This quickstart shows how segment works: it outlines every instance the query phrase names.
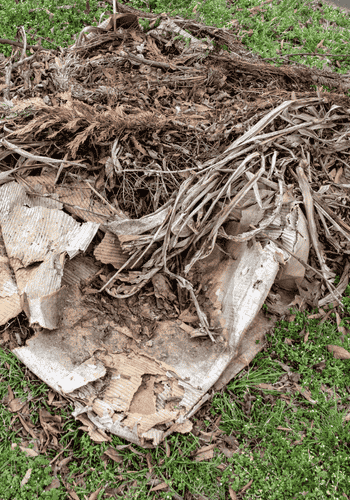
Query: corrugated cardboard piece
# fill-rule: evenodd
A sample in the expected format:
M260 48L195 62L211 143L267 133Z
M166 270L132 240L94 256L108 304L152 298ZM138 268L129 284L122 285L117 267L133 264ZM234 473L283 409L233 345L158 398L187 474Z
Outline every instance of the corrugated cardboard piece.
M51 177L26 178L41 196L27 196L23 183L11 182L0 187L0 221L3 240L0 308L2 324L24 311L36 333L23 347L14 348L13 352L29 369L56 391L72 400L75 405L74 416L83 423L83 427L95 441L110 440L106 431L143 446L155 446L172 432L189 432L192 427L190 418L210 396L208 391L213 387L217 390L251 361L261 348L263 335L270 326L260 310L279 271L279 262L289 258L270 241L266 244L256 241L228 241L225 253L216 244L210 255L196 263L189 275L203 287L202 308L209 313L213 342L204 331L193 326L199 321L195 311L182 314L175 319L157 320L157 309L148 294L140 295L138 306L142 316L153 321L153 332L145 327L141 334L125 299L116 299L108 309L97 309L86 288L80 286L99 272L96 260L84 254L100 227L106 235L100 244L95 246L94 256L106 263L109 258L116 268L126 262L120 246L111 244L114 235L91 215L84 213L86 222L81 224L63 211L61 200L69 198L80 208L86 206L86 193L81 195L81 186L75 186L68 195L62 188L56 187L57 201L44 198ZM165 306L175 301L167 276L158 271L152 278L155 300L162 300ZM286 230L286 246L296 247L295 229L297 225L279 222ZM225 230L230 234L242 233L245 227L229 222ZM129 234L127 223L119 217L118 232ZM285 217L292 217L292 205L285 204ZM149 217L144 220L132 221L135 227L149 223ZM281 231L277 221L274 229L271 225L266 231ZM103 213L103 207L99 206L96 212Z

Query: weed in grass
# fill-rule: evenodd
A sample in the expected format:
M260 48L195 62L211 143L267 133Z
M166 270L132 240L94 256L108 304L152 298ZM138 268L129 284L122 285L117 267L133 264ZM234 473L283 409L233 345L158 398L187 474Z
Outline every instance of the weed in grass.
M45 491L46 487L52 483L52 471L47 458L40 456L33 458L27 457L18 447L13 450L3 445L0 448L0 452L3 466L0 469L0 498L3 500L31 500L34 498L40 498L50 500L58 500L64 498L63 493L55 489ZM20 485L27 472L30 471L30 478L26 484Z
M0 500L31 500L38 497L53 500L65 499L64 491L52 490L45 492L44 488L52 482L52 471L47 457L41 456L33 458L29 457L17 447L11 450L11 444L21 444L21 440L10 425L14 415L7 410L3 404L0 407L0 454L1 458L0 475ZM38 420L37 407L38 403L43 404L47 397L48 386L40 381L34 380L30 383L25 379L21 363L12 354L1 351L0 360L0 398L3 403L8 394L8 386L10 386L16 398L20 398L24 401L30 400L29 404L33 424ZM30 468L31 470L30 477L27 483L21 487L21 482Z
M262 396L251 387L250 377L246 376L237 384L229 384L228 390L235 388L234 393L238 401L243 401L246 391L250 391L254 398L254 406L248 419L240 407L229 395L215 396L213 402L213 410L223 416L221 427L227 434L232 434L242 443L241 453L236 454L230 459L233 469L234 484L233 489L238 492L251 478L255 478L249 492L251 498L287 499L303 498L302 491L309 491L307 498L324 498L318 494L330 495L327 491L342 493L348 492L350 487L350 478L346 472L350 470L349 447L350 449L349 423L343 424L344 412L338 412L334 406L334 402L320 401L316 407L303 403L302 408L297 400L301 397L292 398L289 402L269 396L274 391L268 391ZM258 377L260 369L256 369L255 377Z
M68 6L66 0L58 0L54 2L49 0L36 1L32 0L18 3L13 0L2 0L0 8L0 29L1 37L14 40L16 39L16 33L19 26L23 26L26 32L28 44L34 45L42 38L42 46L46 48L54 48L60 46L65 47L72 44L84 26L91 25L97 26L101 14L106 10L98 6L97 0L90 0L91 13L87 14L83 13L86 7L86 1L82 0L76 0L69 9L59 8ZM12 48L11 46L1 44L0 50L6 57L10 56Z

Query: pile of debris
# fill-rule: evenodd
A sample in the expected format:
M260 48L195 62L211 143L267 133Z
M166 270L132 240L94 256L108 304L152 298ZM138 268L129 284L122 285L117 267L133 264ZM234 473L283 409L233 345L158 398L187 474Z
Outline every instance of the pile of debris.
M95 27L84 28L75 45L58 51L32 46L33 55L27 57L25 31L13 54L0 65L0 88L4 94L0 109L0 254L0 325L7 325L2 336L14 354L37 376L75 405L74 415L96 442L111 440L106 431L148 448L156 445L173 432L190 432L191 418L198 408L254 358L271 323L261 309L264 302L275 316L288 314L292 305L300 309L338 305L348 283L350 166L348 162L350 99L343 94L312 92L311 84L324 84L345 91L350 87L348 79L337 74L289 64L276 68L245 50L231 30L215 28L177 17L155 16L147 33L140 27L139 18L152 16L119 4L119 11ZM10 320L24 312L18 332ZM228 46L230 54L213 46L213 42Z

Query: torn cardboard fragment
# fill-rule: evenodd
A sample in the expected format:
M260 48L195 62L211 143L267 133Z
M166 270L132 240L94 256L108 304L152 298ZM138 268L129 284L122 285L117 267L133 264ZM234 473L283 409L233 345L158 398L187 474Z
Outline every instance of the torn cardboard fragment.
M100 271L95 260L83 254L100 227L105 234L100 244L95 246L93 255L98 260L111 264L117 269L126 263L126 256L116 238L124 242L154 228L169 215L168 203L152 215L138 220L131 220L118 213L108 223L82 207L89 206L89 189L82 191L81 186L56 189L56 198L50 207L44 195L52 188L53 176L47 175L25 181L37 195L27 195L23 183L12 182L1 186L0 220L3 239L2 279L5 285L0 296L4 320L24 309L31 323L42 328L23 346L12 351L34 373L56 391L73 401L76 409L74 413L91 437L99 442L109 440L107 431L140 445L155 446L172 432L187 432L193 427L189 419L209 397L209 388L221 386L251 361L263 344L258 345L269 325L261 317L260 310L280 269L280 263L287 263L291 258L268 239L245 241L241 233L247 230L245 219L260 223L259 207L242 216L241 224L227 222L225 231L229 238L223 252L216 243L212 252L193 265L188 277L203 288L200 296L201 306L208 316L215 344L198 325L198 317L194 309L172 319L170 305L176 302L168 277L157 269L149 274L154 294L140 295L138 303L139 318L131 312L125 299L114 299L114 306L105 310L92 306L89 294L82 294L82 286ZM293 204L284 204L277 218L265 231L282 236L284 243L295 251L300 240L294 236L298 230L308 242L306 233L293 214ZM62 211L64 197L76 202L76 206L69 205L71 213L86 220L82 225ZM169 311L167 319L159 317L159 307ZM103 215L104 208L95 203L95 211ZM244 205L251 203L247 195L240 206L244 212ZM259 193L259 199L267 201L268 193ZM181 234L181 224L178 219L175 232ZM133 271L136 284L138 271Z
M39 197L33 204L33 197L27 197L23 187L13 182L1 187L1 227L4 240L4 251L9 257L7 268L10 275L10 264L15 276L12 287L15 297L21 297L21 306L32 323L36 323L43 328L23 346L13 351L36 375L58 392L72 399L76 406L76 416L84 420L84 427L91 436L100 441L106 438L105 430L114 433L137 444L151 442L155 446L171 432L192 427L188 419L208 397L207 391L232 369L232 360L237 358L238 366L249 363L250 357L238 356L239 350L263 304L279 270L279 250L273 243L247 242L228 242L225 254L215 244L213 253L195 264L193 272L205 290L203 308L209 312L211 330L215 332L215 344L199 330L180 320L157 321L150 341L148 336L140 337L138 328L133 332L133 323L121 324L113 318L113 314L105 315L94 311L80 289L80 284L95 274L98 269L93 260L78 254L79 250L84 252L101 225L96 222L77 223L57 205L50 208L43 206L45 198ZM156 300L165 303L175 301L167 277L158 272L152 279ZM144 297L140 304L140 310L147 319L158 317L153 305ZM139 221L120 220L113 225L114 232L122 231L122 225L142 231ZM19 221L15 231L11 231L15 220ZM67 253L72 258L65 263L64 257ZM162 216L167 212L163 208L157 212ZM99 258L107 254L101 247ZM191 313L183 318L191 321ZM95 426L85 425L91 421ZM230 234L230 225L226 229Z
M72 399L80 416L84 415L102 431L109 431L137 444L152 442L153 446L161 442L171 429L181 432L183 424L185 429L193 410L207 399L207 392L219 379L234 357L238 347L271 287L278 270L278 263L274 258L274 250L270 245L263 249L260 243L254 243L251 248L241 253L240 259L222 259L223 254L215 249L214 255L201 262L201 273L212 278L208 286L207 299L214 306L213 322L224 326L214 345L209 338L193 338L178 320L158 322L152 337L152 344L146 339L137 342L123 326L104 314L91 313L89 305L76 284L63 278L62 284L69 290L60 327L53 330L44 329L28 341L26 346L14 349L14 353L35 374L58 392ZM238 314L238 309L249 296L253 296L245 315ZM72 276L71 267L75 266L74 258L64 267L64 275ZM96 436L90 427L85 426L90 435L102 439L101 435ZM233 285L240 282L239 295ZM166 281L160 281L164 293Z
M61 311L63 289L61 287L66 254L72 259L80 251L85 251L98 230L99 224L93 222L79 223L59 209L46 207L44 203L28 197L23 187L15 182L11 182L0 187L0 220L3 243L16 280L14 283L6 261L2 261L4 287L0 304L1 317L10 319L11 314L18 314L18 300L28 317L30 325L37 324L44 328L53 329L57 327Z

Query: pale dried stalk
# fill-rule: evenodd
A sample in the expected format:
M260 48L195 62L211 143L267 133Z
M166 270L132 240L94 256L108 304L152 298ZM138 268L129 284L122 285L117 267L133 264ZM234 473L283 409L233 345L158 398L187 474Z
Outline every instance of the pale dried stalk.
M88 168L88 165L78 162L74 162L69 160L55 159L41 156L37 156L30 153L20 148L14 144L9 142L6 138L1 138L0 143L5 145L11 150L26 158L29 158L34 161L41 162L48 164L52 166L59 165L63 162L66 164L78 166Z
M308 223L308 227L310 234L311 240L318 258L322 272L323 278L329 291L336 300L338 300L334 295L331 285L327 276L327 269L326 271L324 260L321 254L320 247L317 235L317 230L315 221L314 217L313 200L310 187L305 174L304 169L308 164L307 159L302 159L299 164L296 170L298 177L300 188L302 192Z

